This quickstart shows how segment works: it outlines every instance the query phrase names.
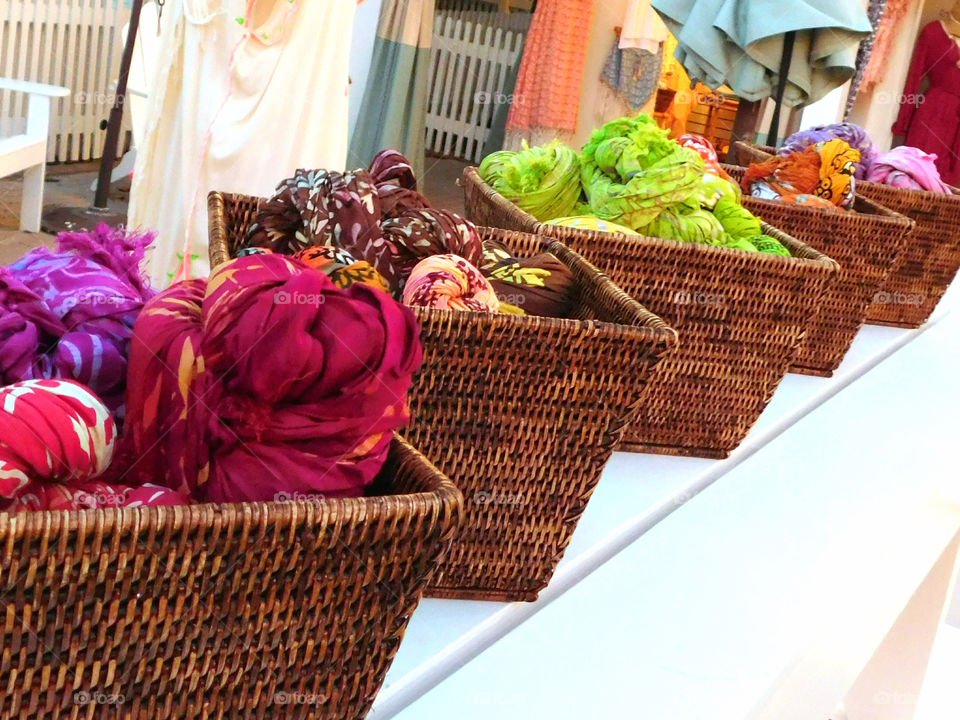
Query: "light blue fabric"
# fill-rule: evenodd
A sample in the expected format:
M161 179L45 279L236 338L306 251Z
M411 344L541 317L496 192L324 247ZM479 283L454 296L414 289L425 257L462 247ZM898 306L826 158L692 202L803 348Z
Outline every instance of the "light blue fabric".
M859 2L852 0L654 0L652 4L679 42L675 56L684 66L691 78L714 88L727 84L740 97L752 101L772 96L775 92L786 32L796 31L796 39L784 101L789 106L806 105L819 99L851 78L855 72L856 56L860 41L873 32L866 11Z
M396 149L409 159L417 177L422 177L425 157L425 132L428 97L428 72L430 48L419 48L376 37L370 71L359 115L348 149L348 167L367 167L377 153L384 149Z

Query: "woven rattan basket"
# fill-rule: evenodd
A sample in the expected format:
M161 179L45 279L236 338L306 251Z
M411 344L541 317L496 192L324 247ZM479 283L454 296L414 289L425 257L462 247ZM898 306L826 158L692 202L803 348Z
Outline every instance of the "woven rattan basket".
M819 314L808 327L807 334L791 369L799 373L830 377L839 366L865 321L868 310L906 246L914 225L912 221L862 197L856 198L853 212L789 204L743 195L743 206L770 224L829 256L840 264L836 279L824 297ZM741 167L723 166L738 181L742 180L745 169Z
M900 188L859 180L856 185L857 194L916 222L916 228L909 236L906 246L868 310L866 323L908 328L917 328L929 318L960 268L960 190L954 188L950 195ZM747 164L766 158L774 149L768 146L748 145L739 149L740 163Z
M467 215L480 224L533 231L560 239L606 272L621 287L668 322L680 335L680 348L660 365L634 425L626 432L622 448L635 451L723 458L736 448L763 411L790 366L806 329L818 311L820 302L838 267L833 260L772 228L764 228L791 249L791 258L644 237L543 225L485 184L474 167L463 172Z
M425 360L411 391L411 425L404 434L456 483L465 496L465 519L449 553L427 593L432 596L500 600L533 600L549 582L610 456L630 421L637 415L641 393L654 365L676 344L676 333L657 317L645 310L575 253L563 246L529 234L482 229L483 236L498 239L520 257L550 250L573 271L576 289L574 319L561 319L417 309ZM212 193L210 197L210 241L212 266L227 259L253 219L259 203L255 198Z
M311 718L329 720L360 720L367 715L432 570L447 547L462 513L462 497L454 485L403 440L396 439L375 487L383 496L353 499L1 514L0 529L4 624L0 717L39 720L62 718L135 718L145 720L212 718Z

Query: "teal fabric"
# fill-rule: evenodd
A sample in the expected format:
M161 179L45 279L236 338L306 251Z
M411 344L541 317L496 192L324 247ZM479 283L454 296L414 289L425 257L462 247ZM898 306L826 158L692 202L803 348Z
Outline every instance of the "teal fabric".
M786 32L797 32L784 103L790 106L806 105L819 99L854 76L859 43L873 31L861 2L850 0L654 0L652 4L678 40L676 55L694 81L701 81L713 88L726 84L740 97L753 101L772 96L775 92Z
M350 143L348 154L348 167L368 167L377 153L384 149L396 149L408 158L417 177L423 177L425 156L425 132L428 97L429 48L419 48L383 39L378 36L375 41L368 79L358 119Z

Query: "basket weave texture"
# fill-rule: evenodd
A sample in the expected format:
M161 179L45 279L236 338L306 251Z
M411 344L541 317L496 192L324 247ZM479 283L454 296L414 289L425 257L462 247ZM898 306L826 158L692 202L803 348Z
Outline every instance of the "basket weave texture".
M676 333L569 248L527 233L481 228L482 236L503 242L517 257L550 251L570 268L574 277L574 317L564 319L461 312L416 308L425 358L411 391L411 423L404 435L456 483L465 496L465 518L451 549L427 592L430 596L498 600L532 600L548 584L608 460L626 428L639 412L641 395L655 365L677 344ZM260 199L212 192L209 201L211 264L215 265L229 258L255 217Z
M853 212L790 204L743 195L743 206L763 220L836 260L841 265L835 281L824 297L820 312L811 324L792 367L793 372L830 377L839 366L865 320L869 309L892 269L906 248L915 225L913 221L876 204L863 197L856 197ZM738 181L742 180L746 168L726 165L726 171Z
M659 366L636 421L624 436L623 450L723 458L739 445L759 417L791 365L802 338L819 311L820 303L838 267L832 259L771 227L763 229L791 249L792 258L666 240L542 224L484 183L475 168L466 168L463 179L467 214L475 223L534 232L560 240L603 270L622 288L669 323L680 335L680 347Z
M866 315L866 323L907 328L918 328L930 317L960 268L960 190L953 188L951 195L894 187L873 182L857 181L856 193L887 209L913 220L917 225L908 238L906 245L877 294ZM739 155L741 164L748 164L765 158L776 150L772 147L740 143Z
M375 488L386 495L367 498L5 514L0 512L0 574L3 586L4 626L0 717L39 720L122 717L143 720L183 720L197 718L301 718L361 720L367 715L429 576L448 544L462 512L462 496L452 483L402 439L395 439Z

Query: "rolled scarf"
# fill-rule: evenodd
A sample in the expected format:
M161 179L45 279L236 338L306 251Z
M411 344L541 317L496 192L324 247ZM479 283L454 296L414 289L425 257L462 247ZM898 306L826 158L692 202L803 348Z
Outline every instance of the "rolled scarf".
M490 313L499 312L500 302L491 284L476 267L463 258L452 254L430 256L421 261L413 268L403 292L403 302L410 306Z
M430 255L451 254L464 258L470 264L476 266L482 262L483 248L478 230L472 222L453 212L439 209L427 208L407 211L401 215L383 222L382 229L385 240L390 246L398 285L402 289L415 265Z
M677 138L677 143L698 153L704 162L706 172L728 181L732 180L728 173L721 167L719 157L712 143L706 138L702 136L688 133Z
M760 219L755 216L734 199L729 197L723 197L717 203L713 210L713 214L722 226L723 231L735 238L748 239L762 234L762 227Z
M206 462L197 456L200 449L195 438L193 416L188 416L191 409L191 392L200 361L202 337L202 307L207 284L206 279L196 278L174 284L151 300L145 307L136 325L131 346L129 376L139 378L139 382L130 385L127 392L128 418L120 446L120 457L117 464L125 467L130 482L138 484L155 480L159 471L166 477L165 484L182 493L192 494L196 481L197 468ZM234 262L247 262L255 258L245 258Z
M816 144L786 156L776 156L762 163L751 165L747 170L742 182L742 188L757 197L797 202L797 195L814 195L828 201L836 207L847 208L852 206L854 199L854 173L860 154L843 140L836 139Z
M878 156L874 161L866 178L869 181L907 189L928 191L936 193L949 194L953 191L944 183L936 166L937 155L926 153L916 147L902 146Z
M295 255L313 247L329 247L344 251L362 264L338 274L338 283L365 281L377 287L380 277L398 298L407 277L415 264L430 254L454 253L478 263L482 250L476 226L455 213L429 207L429 203L417 190L412 168L404 156L395 151L382 151L373 161L370 171L360 170L347 173L300 170L291 178L280 183L274 195L262 205L243 242L244 247L264 247L281 254Z
M379 195L381 210L381 219L387 219L401 214L407 211L432 207L427 198L418 191L418 184L412 165L406 157L396 150L383 150L374 157L369 169Z
M654 221L644 228L639 229L641 233L651 237L656 237L694 243L716 245L723 241L724 233L724 228L720 222L714 214L697 206L678 205L661 212Z
M864 128L854 123L845 122L818 126L798 132L788 137L776 154L786 157L792 153L801 151L809 146L835 139L843 140L862 154L856 165L855 178L865 180L879 153L879 150Z
M569 316L573 301L573 276L569 268L551 253L543 253L527 258L515 258L503 244L488 239L484 244L484 257L480 270L486 277L501 303L500 312L511 311L514 307L520 314L562 318Z
M749 252L758 252L758 248L749 239L743 238L737 238L727 235L721 244L721 246L729 249L736 249Z
M391 289L384 278L367 261L357 260L344 250L327 246L312 246L297 253L294 258L328 275L336 286L343 289L347 288L356 283L362 283L381 291L390 293Z
M622 118L609 123L594 132L582 152L582 184L591 209L596 216L637 229L650 225L661 212L687 200L698 190L704 170L704 163L699 154L676 143L647 114L633 118Z
M557 218L547 221L547 224L566 227L605 232L615 232L630 235L637 235L636 231L625 226L621 225L592 216L570 216L572 217Z
M141 459L130 470L135 477L165 477L174 489L192 493L197 499L218 502L273 500L278 494L335 497L360 496L382 468L393 432L409 420L406 396L422 357L414 314L384 294L360 283L342 291L325 275L289 258L273 254L234 259L217 267L208 282L197 280L172 286L148 304L137 323L130 367L144 378L128 391L130 456Z
M740 205L742 195L738 186L733 182L708 172L701 177L701 182L693 196L702 208L714 210L720 200L726 197L730 202Z
M780 241L773 237L762 234L748 239L759 252L770 254L775 254L783 256L790 257L791 253Z
M6 506L6 512L16 512L50 510L72 510L169 506L190 504L190 500L179 493L160 485L148 484L138 487L118 486L96 481L92 481L74 486L33 482Z
M123 417L129 347L135 321L145 302L154 295L139 267L153 234L130 232L101 225L91 233L61 233L57 239L57 249L36 248L7 268L0 268L0 382L7 384L27 379L50 378L74 379L91 388L122 421Z
M544 146L530 147L524 142L521 152L497 151L484 158L478 169L481 178L495 190L520 208L542 221L571 215L580 197L580 161L576 152L557 141Z
M787 204L791 204L826 209L835 209L836 206L829 200L814 195L804 194L788 194L775 198Z
M0 502L6 511L49 510L185 503L185 499L164 488L136 488L116 486L94 480L107 470L113 458L116 440L116 426L109 410L90 389L72 380L42 379L19 382L0 389Z
M292 177L282 181L273 195L260 208L242 243L243 247L266 247L274 252L291 255L309 246L326 245L341 247L379 268L374 260L386 251L379 228L381 209L375 183L369 172L362 170L343 173L333 171L298 169Z

